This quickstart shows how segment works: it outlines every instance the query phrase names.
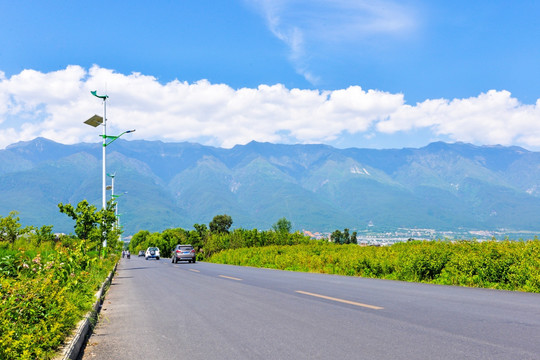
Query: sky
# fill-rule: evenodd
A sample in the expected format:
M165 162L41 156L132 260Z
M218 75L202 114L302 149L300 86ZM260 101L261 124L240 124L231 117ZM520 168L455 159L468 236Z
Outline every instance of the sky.
M102 127L94 128L82 123L94 114L103 115L103 101L89 94L95 89L99 95L107 95L107 133L115 136L130 128L137 131L123 136L127 140L186 141L227 148L253 141L293 144L321 143L341 148L388 148L421 147L435 141L464 142L480 145L518 146L540 152L540 1L458 0L265 0L91 1L19 1L0 1L0 150L16 142L43 137L62 143L99 142Z

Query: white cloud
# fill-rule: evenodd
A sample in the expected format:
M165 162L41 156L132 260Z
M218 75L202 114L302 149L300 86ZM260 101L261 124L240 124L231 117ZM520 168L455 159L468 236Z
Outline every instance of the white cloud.
M517 144L538 148L540 136L540 100L534 105L528 105L522 104L507 91L499 91L491 90L476 97L450 100L443 99L427 100L414 106L406 105L401 107L387 119L377 124L377 130L386 133L392 133L421 128L430 128L435 135L444 135L456 140L475 143L508 145Z
M253 6L262 16L273 35L286 44L289 50L289 59L294 66L296 71L312 84L316 85L320 79L309 70L312 49L324 44L346 44L345 51L350 51L350 43L358 44L375 36L402 36L417 27L416 18L413 8L405 6L401 3L388 0L382 0L375 2L368 0L244 0L249 4Z
M88 127L82 122L96 113L102 115L102 101L90 95L90 90L97 90L99 94L107 93L110 97L107 103L108 132L113 135L135 127L137 132L127 135L125 139L160 139L166 141L192 141L217 146L230 147L253 140L283 143L330 143L339 139L345 133L373 138L382 133L404 135L418 129L429 129L434 138L441 137L480 144L518 145L535 148L540 144L540 98L535 105L523 105L507 91L489 91L473 98L449 100L443 99L427 100L414 106L406 104L403 95L373 90L365 90L358 86L332 91L289 89L282 85L261 85L256 88L234 89L224 84L213 84L205 80L192 83L173 81L162 85L155 77L135 73L127 75L96 66L87 71L79 66L70 66L65 69L48 73L26 70L9 78L0 72L0 149L17 141L25 141L41 136L63 143L99 142L101 129Z

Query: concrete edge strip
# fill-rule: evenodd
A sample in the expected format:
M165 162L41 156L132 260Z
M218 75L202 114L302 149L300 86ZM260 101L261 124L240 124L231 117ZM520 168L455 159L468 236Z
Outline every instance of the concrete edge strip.
M71 336L66 339L70 339L61 349L58 354L54 359L57 360L76 360L79 356L79 354L87 338L87 336L91 329L91 320L96 317L100 310L102 305L106 287L110 284L118 266L118 262L102 284L99 290L94 295L97 299L92 308L77 325Z

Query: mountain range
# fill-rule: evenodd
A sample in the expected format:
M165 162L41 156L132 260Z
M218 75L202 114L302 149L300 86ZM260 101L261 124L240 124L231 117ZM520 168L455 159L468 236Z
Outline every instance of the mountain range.
M131 235L140 230L159 231L174 227L192 228L195 223L209 223L216 214L229 214L234 221L233 227L268 229L280 218L287 217L295 230L329 231L346 228L360 230L368 228L383 232L390 229L409 228L492 230L506 229L536 231L540 229L540 154L518 147L490 146L437 142L421 148L389 149L334 148L326 145L288 145L253 142L227 149L191 143L166 143L159 141L127 141L120 139L107 147L107 173L115 173L115 193L119 194L118 207L125 235ZM73 233L74 221L58 211L58 202L76 204L85 198L99 209L101 205L102 145L98 143L60 144L41 137L30 141L15 143L0 151L0 216L6 216L12 209L17 211L23 225L53 225L56 232Z

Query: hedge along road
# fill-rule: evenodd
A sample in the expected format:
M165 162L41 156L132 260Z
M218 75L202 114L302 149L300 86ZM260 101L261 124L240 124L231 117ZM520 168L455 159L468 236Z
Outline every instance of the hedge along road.
M300 273L205 263L171 263L170 259L150 260L132 257L121 261L105 300L99 322L84 351L83 359L332 359L538 359L540 352L540 295L536 294L411 283L320 274Z

